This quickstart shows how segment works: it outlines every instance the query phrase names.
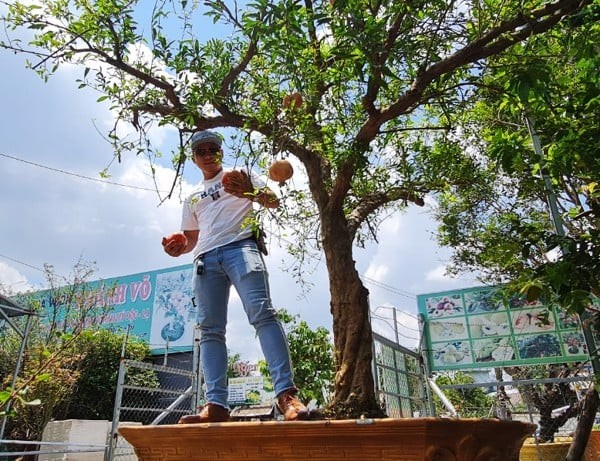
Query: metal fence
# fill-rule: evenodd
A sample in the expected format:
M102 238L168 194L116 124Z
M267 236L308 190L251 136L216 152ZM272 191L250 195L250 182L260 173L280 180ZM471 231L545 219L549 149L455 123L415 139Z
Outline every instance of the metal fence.
M442 385L440 387L457 412L459 417L490 417L532 423L538 426L533 436L527 440L521 454L521 459L532 459L543 461L548 459L549 442L554 442L551 450L560 450L553 459L563 459L577 425L581 404L587 391L594 386L593 375L556 378L534 379L515 379L511 381L498 381ZM596 415L596 425L600 424L600 415ZM439 401L436 406L439 410L442 406ZM560 442L560 449L554 446Z
M568 378L522 379L510 381L501 381L441 385L440 387L455 407L459 416L490 417L518 420L538 425L538 435L544 438L568 436L573 432L577 422L579 405L587 390L594 384L591 376L577 376Z
M189 370L142 362L127 360L122 360L120 365L117 388L115 399L115 408L109 442L104 461L133 461L137 460L132 447L118 434L118 428L120 424L142 424L146 425L169 424L174 424L181 416L194 411L198 402L197 384L198 375L193 370ZM141 381L153 383L153 386L142 386L137 383Z
M383 409L389 417L395 418L416 417L429 415L433 414L428 396L425 375L422 368L419 354L404 347L376 333L373 333L374 365L374 377L376 388L376 393Z

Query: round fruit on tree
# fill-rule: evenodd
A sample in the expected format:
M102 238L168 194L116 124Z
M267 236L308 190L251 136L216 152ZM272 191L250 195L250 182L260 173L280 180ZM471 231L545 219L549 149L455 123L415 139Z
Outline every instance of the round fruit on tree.
M276 160L270 165L269 170L269 178L274 181L278 182L280 186L283 186L286 180L290 179L293 175L293 168L291 164L288 160L282 159L280 160Z
M303 98L300 92L295 92L284 96L283 101L283 107L286 109L294 108L298 108L302 106L303 102Z

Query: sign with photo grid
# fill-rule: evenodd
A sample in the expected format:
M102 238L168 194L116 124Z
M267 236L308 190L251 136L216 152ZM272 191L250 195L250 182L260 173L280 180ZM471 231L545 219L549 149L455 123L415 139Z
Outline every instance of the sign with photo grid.
M453 370L585 361L590 360L579 318L560 309L545 305L538 301L529 303L521 296L506 297L498 287L476 287L466 289L421 295L417 296L418 308L423 317L423 326L431 371Z

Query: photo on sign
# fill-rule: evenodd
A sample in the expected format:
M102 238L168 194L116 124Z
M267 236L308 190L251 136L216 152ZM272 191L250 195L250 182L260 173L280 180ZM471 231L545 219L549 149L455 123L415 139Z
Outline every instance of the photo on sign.
M434 365L442 367L466 364L470 364L473 362L468 341L456 341L452 342L433 344L433 357Z
M428 317L429 318L437 318L461 315L464 311L463 301L459 294L454 294L452 295L446 295L427 298L425 301Z
M509 301L509 307L512 309L526 308L530 308L539 307L543 305L539 298L532 301L528 301L525 296L521 294L518 294L511 297Z
M559 341L556 334L546 334L528 335L516 338L519 357L522 359L543 358L548 357L558 357L562 355Z
M554 317L548 309L544 308L535 308L533 309L528 309L511 311L512 326L515 334L532 333L555 331L556 327Z
M173 346L192 343L194 326L196 317L196 310L192 301L192 285L191 281L192 271L188 270L181 270L156 275L156 281L150 343L154 345L167 344Z
M564 349L566 355L570 356L585 355L588 353L587 347L583 333L574 331L576 332L565 332L561 333L562 340Z
M472 338L483 338L493 336L503 336L511 334L510 327L510 321L506 311L489 314L485 314L473 315L469 317L469 327Z
M475 340L473 342L473 355L476 363L489 362L505 362L514 360L515 356L514 346L509 337L505 337L501 338L490 338Z
M476 291L467 293L464 294L465 300L466 310L468 314L474 314L496 312L505 310L505 307L496 290L484 290L480 291Z
M573 314L570 314L562 310L557 313L559 325L559 328L564 330L569 329L576 329L580 328L580 323L577 315Z
M229 406L246 405L266 404L272 401L275 395L272 384L269 378L261 376L246 376L242 377L234 377L228 379L228 402Z
M468 335L466 321L465 317L455 317L448 319L431 321L430 326L431 341L438 341L462 339L468 339Z

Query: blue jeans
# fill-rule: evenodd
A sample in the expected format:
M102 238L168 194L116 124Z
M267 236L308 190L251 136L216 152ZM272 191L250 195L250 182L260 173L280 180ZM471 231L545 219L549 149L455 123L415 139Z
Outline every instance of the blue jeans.
M227 306L231 285L235 287L241 299L248 319L256 332L271 375L276 395L295 386L287 340L284 331L271 302L268 283L268 275L264 261L255 241L249 238L219 247L200 256L194 263L193 288L196 303L198 307L198 322L200 329L200 354L206 387L206 401L228 408L227 370L228 362L226 342ZM199 276L198 265L204 263L204 268Z

